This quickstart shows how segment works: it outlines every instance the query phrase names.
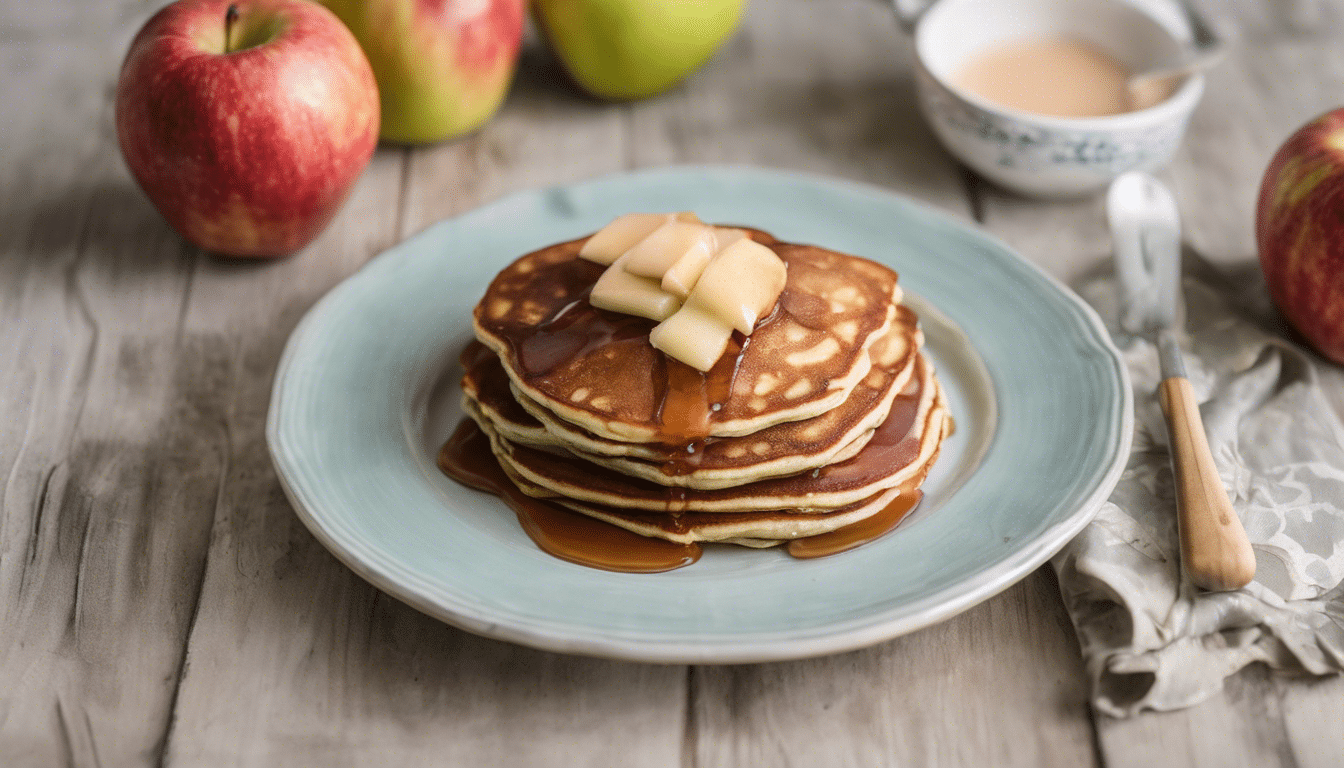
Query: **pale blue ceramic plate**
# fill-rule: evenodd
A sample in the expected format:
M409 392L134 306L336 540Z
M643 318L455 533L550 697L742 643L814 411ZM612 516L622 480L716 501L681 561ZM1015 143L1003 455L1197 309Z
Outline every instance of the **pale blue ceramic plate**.
M952 218L877 188L808 176L754 169L695 167L647 171L513 196L433 227L386 252L323 298L296 328L279 365L268 422L268 441L279 476L300 517L323 544L365 579L430 615L470 631L550 650L659 662L722 663L798 658L858 648L940 621L1006 588L1045 561L1084 525L1109 493L1127 459L1132 411L1126 371L1098 318L1077 297L1003 245ZM926 486L927 497L915 515L892 534L849 553L804 562L780 552L712 546L695 566L661 575L616 574L567 563L537 550L502 502L442 477L433 458L459 417L455 355L470 338L470 310L496 272L525 251L594 231L621 212L693 210L705 220L758 226L786 240L814 243L890 264L919 304L930 348L958 424Z

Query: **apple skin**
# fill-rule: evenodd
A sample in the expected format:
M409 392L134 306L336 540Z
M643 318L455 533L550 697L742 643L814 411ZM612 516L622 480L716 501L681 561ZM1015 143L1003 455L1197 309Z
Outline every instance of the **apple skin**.
M746 0L533 0L538 25L572 78L591 95L610 100L630 100L648 97L669 89L704 64L735 31Z
M345 22L364 48L378 81L382 102L382 138L386 141L409 144L429 143L456 137L480 127L496 113L508 90L518 59L527 0L321 0Z
M1283 315L1317 350L1334 362L1344 364L1344 107L1325 114L1299 128L1276 153L1268 166L1259 193L1256 216L1256 232L1260 261L1272 298Z
M133 176L170 225L188 240L206 250L234 256L273 257L291 254L313 241L339 209L376 147L379 119L378 93L373 74L355 38L331 12L310 0L233 0L239 14L231 27L232 52L225 53L225 21L231 0L180 0L156 12L134 38L120 72L116 95L116 127L122 153Z

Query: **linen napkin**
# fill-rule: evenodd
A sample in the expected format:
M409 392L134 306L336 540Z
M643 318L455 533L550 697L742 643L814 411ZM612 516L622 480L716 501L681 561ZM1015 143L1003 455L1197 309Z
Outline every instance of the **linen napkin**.
M1098 712L1124 717L1146 709L1167 710L1190 706L1220 691L1225 678L1253 661L1300 674L1322 675L1344 671L1344 398L1344 369L1307 350L1275 313L1256 263L1222 271L1187 254L1185 260L1186 338L1183 345L1188 376L1199 397L1209 441L1219 472L1253 545L1259 565L1253 583L1234 593L1203 593L1180 576L1173 479L1164 420L1155 393L1160 377L1155 347L1146 340L1127 336L1118 328L1118 286L1111 269L1086 277L1077 288L1107 323L1129 367L1134 388L1135 432L1131 456L1119 483L1094 520L1051 561L1078 635Z

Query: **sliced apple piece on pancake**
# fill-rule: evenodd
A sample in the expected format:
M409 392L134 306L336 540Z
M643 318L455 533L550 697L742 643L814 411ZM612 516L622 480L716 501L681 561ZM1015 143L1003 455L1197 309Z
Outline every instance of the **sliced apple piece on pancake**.
M619 216L588 239L579 251L579 257L604 265L610 265L653 232L669 222L700 223L698 218L692 211L672 214L662 213L632 213Z
M717 254L706 267L687 299L687 304L701 309L717 317L745 335L751 334L756 322L770 311L784 287L787 275L786 265L771 249L748 238L738 240Z
M681 302L677 297L661 289L656 280L631 274L623 268L623 261L619 259L602 274L594 285L589 298L591 305L600 309L639 316L658 321L666 320L680 309Z
M650 333L650 344L664 353L703 372L708 371L723 354L727 347L733 328L717 317L697 307L685 306L655 327Z
M625 270L635 275L661 281L670 268L681 259L686 258L707 263L716 250L716 239L712 227L702 224L677 221L669 221L655 230L631 248L622 259Z
M711 256L696 249L685 254L680 258L662 275L661 288L685 300L710 262ZM714 253L718 253L739 240L749 237L746 231L739 229L714 227L715 245Z

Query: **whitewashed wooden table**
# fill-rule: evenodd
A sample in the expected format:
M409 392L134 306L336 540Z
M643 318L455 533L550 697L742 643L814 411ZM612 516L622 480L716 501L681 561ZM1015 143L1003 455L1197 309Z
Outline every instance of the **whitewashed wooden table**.
M652 666L561 656L474 637L428 618L370 587L323 549L293 515L270 465L262 436L271 378L287 335L315 299L382 250L434 222L517 190L668 163L732 163L798 169L871 182L937 205L981 225L1066 282L1108 260L1100 200L1048 205L1010 197L966 174L939 148L915 111L909 46L886 8L873 0L753 0L742 29L709 66L665 97L630 105L598 104L571 91L546 54L529 46L509 99L495 120L473 137L429 148L380 148L342 213L316 243L292 259L267 263L226 262L198 252L172 233L130 179L117 150L111 114L119 58L158 0L5 0L0 5L0 676L0 766L388 765L801 766L934 765L1021 766L1336 766L1344 764L1344 680L1292 681L1252 668L1232 678L1224 695L1182 712L1115 721L1091 713L1077 644L1051 572L1043 568L1001 595L945 623L863 651L810 661L729 667ZM1254 257L1252 204L1260 173L1278 143L1307 118L1344 102L1344 11L1329 3L1241 0L1205 4L1211 15L1240 29L1241 44L1211 79L1183 151L1166 173L1185 208L1188 246L1216 263L1249 263Z

